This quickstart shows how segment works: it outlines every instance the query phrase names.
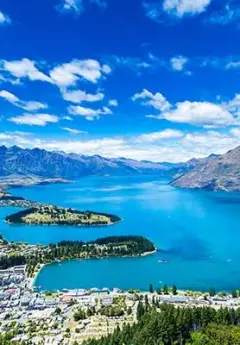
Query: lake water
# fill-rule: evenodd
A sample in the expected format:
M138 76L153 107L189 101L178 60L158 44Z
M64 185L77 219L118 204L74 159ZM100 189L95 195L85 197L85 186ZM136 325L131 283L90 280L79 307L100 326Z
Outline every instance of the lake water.
M150 282L157 288L165 283L171 285L175 284L180 288L186 288L207 290L211 287L221 290L230 290L234 288L240 288L240 228L239 224L240 212L240 193L220 193L184 190L171 187L166 180L159 180L156 176L94 177L85 178L73 184L60 184L27 188L11 189L12 194L23 196L28 199L70 207L82 210L91 210L112 213L120 216L124 221L113 226L92 228L48 226L11 226L3 222L5 216L18 210L10 208L0 208L1 233L9 240L45 244L64 240L89 240L112 235L126 235L133 234L145 236L154 242L160 252L143 258L102 259L98 260L72 261L53 264L45 267L38 276L35 284L44 290L69 288L116 287L125 289L132 288L147 289ZM168 264L159 264L158 259L168 259Z

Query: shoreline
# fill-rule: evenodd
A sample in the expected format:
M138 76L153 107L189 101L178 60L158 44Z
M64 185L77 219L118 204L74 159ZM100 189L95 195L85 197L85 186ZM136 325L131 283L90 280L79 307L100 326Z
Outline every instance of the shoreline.
M36 280L38 276L43 269L49 265L66 262L75 261L94 260L113 259L134 258L132 259L137 258L149 256L154 254L158 251L156 247L155 250L150 252L146 252L142 254L133 256L125 255L127 256L119 256L93 257L79 258L75 258L60 260L56 260L48 263L42 264L40 264L40 266L38 270L35 274L34 277L30 278L30 280L29 287L32 289L36 288L35 283Z
M40 264L40 266L38 270L32 278L30 278L29 287L29 288L33 290L34 288L35 290L35 282L37 278L41 271L47 264Z
M69 224L55 224L57 223L49 224L42 224L38 223L36 224L18 223L11 222L4 219L4 222L9 225L12 226L18 225L21 226L43 226L50 227L54 226L69 227L73 227L92 228L102 227L113 226L123 221L122 219L119 220L115 222L106 224L99 224L93 225L95 224L87 225L79 224L75 225Z

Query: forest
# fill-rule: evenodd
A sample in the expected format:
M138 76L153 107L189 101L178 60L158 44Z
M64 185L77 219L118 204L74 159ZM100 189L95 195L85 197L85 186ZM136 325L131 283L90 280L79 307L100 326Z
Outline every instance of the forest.
M144 302L139 301L137 312L138 322L132 326L126 325L123 329L117 328L113 334L98 340L94 339L85 341L83 345L220 345L240 345L240 309L236 310L232 309L222 308L218 310L210 307L175 307L169 304L161 304L157 301L153 301L153 305L149 305L147 297Z

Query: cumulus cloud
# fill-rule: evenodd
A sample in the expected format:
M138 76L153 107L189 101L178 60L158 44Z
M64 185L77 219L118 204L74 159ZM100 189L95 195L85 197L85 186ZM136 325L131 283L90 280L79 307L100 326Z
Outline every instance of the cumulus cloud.
M172 69L176 71L182 71L184 68L187 62L188 62L188 58L187 58L183 56L178 56L171 58L171 60L170 61Z
M162 94L158 92L155 94L154 94L149 91L145 89L143 89L143 91L139 93L136 93L132 98L133 101L142 100L143 100L142 104L146 106L150 106L160 111L165 111L169 109L170 109L170 104L167 100Z
M109 99L108 105L112 107L117 107L118 105L118 101L114 99L110 100Z
M103 100L104 98L104 94L100 92L99 92L95 94L89 94L84 91L80 90L75 90L71 91L63 90L62 93L64 100L74 103L91 102L98 102Z
M4 25L11 24L11 20L10 17L1 11L0 12L0 25Z
M205 101L200 102L192 101L185 101L174 104L170 104L168 100L160 93L153 94L149 91L145 89L140 93L135 94L132 98L133 102L141 98L145 101L141 104L145 106L149 106L161 112L153 116L153 114L147 116L147 117L179 123L187 123L193 125L207 127L221 127L235 125L240 125L240 95L236 95L233 99L227 102L222 102L218 104Z
M23 115L12 117L8 120L15 123L19 125L42 126L42 127L49 123L56 123L60 120L59 119L57 116L48 114L23 114Z
M81 78L93 83L95 83L104 75L111 73L111 68L107 65L102 65L96 60L90 59L85 60L74 60L69 63L66 63L56 67L50 71L50 75L55 84L56 84L60 87L67 87L75 85L78 79Z
M195 102L185 101L177 103L175 107L171 111L162 113L162 118L172 122L183 123L188 123L193 125L204 126L224 126L233 124L235 121L230 113L226 110L225 110L219 105L208 102Z
M163 0L165 1L159 0L152 1L148 0L143 0L142 4L145 12L145 15L149 18L157 22L161 22L166 14L170 15L176 18L181 18L187 15L192 16L197 15L205 11L210 4L212 0Z
M9 61L5 60L0 60L0 70L4 73L15 77L17 81L21 80L22 78L26 78L32 81L39 81L51 83L56 85L61 88L64 88L75 85L79 79L86 80L90 82L95 83L103 76L111 73L111 68L105 64L101 65L99 61L92 59L78 60L74 60L70 62L55 66L54 68L49 71L49 75L42 72L39 68L39 64L35 61L30 60L24 57L22 60Z
M164 0L163 5L163 10L167 12L178 17L182 17L185 15L195 15L204 12L210 4L212 0Z
M77 14L78 15L80 15L84 10L83 4L83 0L62 0L60 4L57 6L57 10L60 12L73 12Z
M99 109L94 109L81 106L71 106L68 108L69 114L74 115L82 116L89 120L99 119L101 115L108 115L112 114L112 112L110 108L104 106L103 108Z
M36 62L30 60L26 58L24 58L21 60L10 61L2 60L0 62L0 69L11 74L13 76L17 78L27 78L32 81L36 81L37 80L52 83L52 82L51 78L42 72L38 70L36 66Z
M2 98L16 106L25 110L30 111L36 111L38 110L47 108L47 105L43 103L34 101L24 101L20 100L17 96L5 90L1 90L3 91L0 91L0 98Z

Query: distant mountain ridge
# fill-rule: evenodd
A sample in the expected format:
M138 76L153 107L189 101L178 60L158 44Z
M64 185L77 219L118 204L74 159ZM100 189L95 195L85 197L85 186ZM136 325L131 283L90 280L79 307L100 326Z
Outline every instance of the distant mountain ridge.
M84 176L93 175L121 175L144 174L156 174L160 176L171 176L172 178L183 174L195 167L199 162L199 160L192 160L186 163L156 163L148 161L140 161L124 158L105 158L99 155L89 156L77 154L70 154L63 152L53 152L37 148L31 149L25 149L15 146L10 147L0 146L0 176L5 177L12 175L21 176L36 176L44 178L51 178L76 179Z
M178 187L185 188L213 190L232 191L240 191L240 145L234 149L229 151L225 154L217 157L213 156L210 159L204 160L199 164L192 170L186 173L173 181L171 185Z

